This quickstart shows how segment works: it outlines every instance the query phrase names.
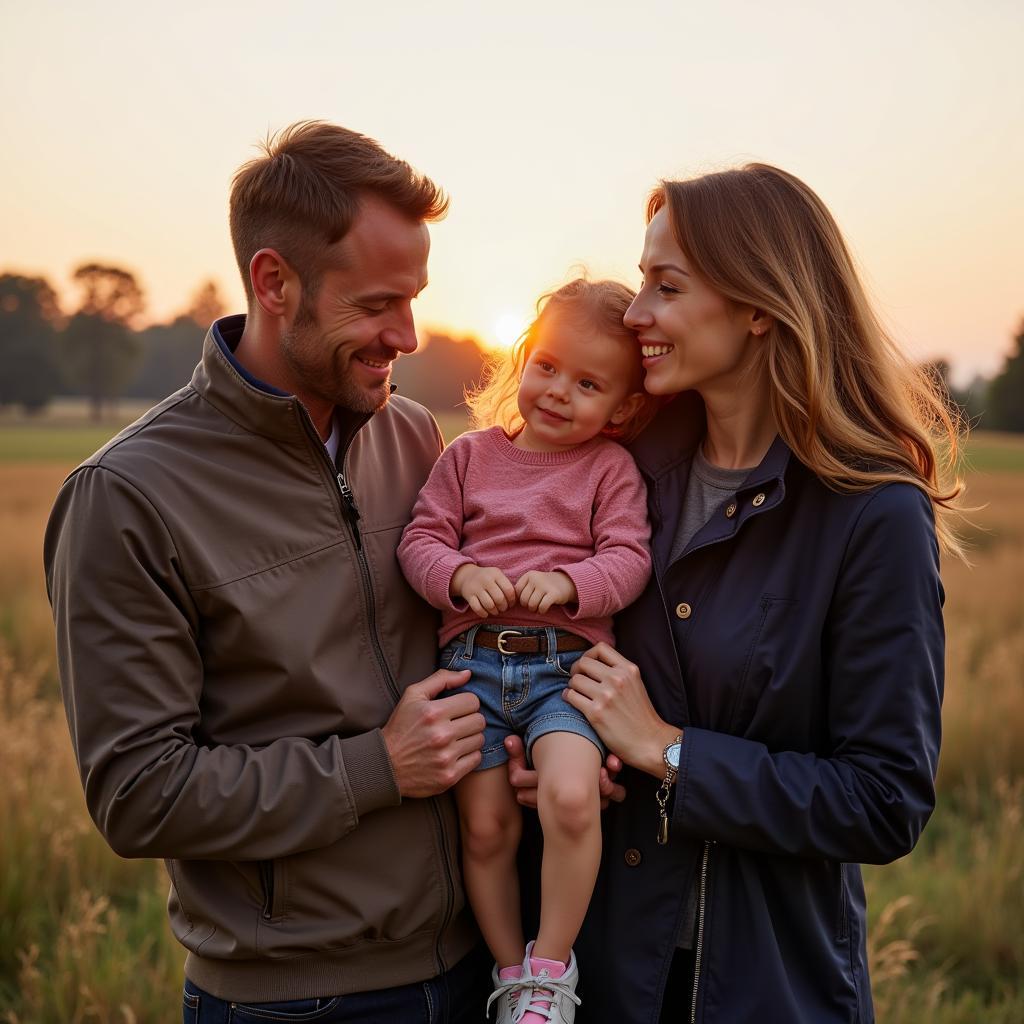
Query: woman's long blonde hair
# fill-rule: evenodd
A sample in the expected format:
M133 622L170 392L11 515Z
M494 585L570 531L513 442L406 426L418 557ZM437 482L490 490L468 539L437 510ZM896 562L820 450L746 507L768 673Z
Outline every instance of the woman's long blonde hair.
M753 164L684 181L662 181L648 200L647 220L666 206L676 240L695 270L727 299L767 312L775 323L761 340L760 359L769 381L771 407L782 438L801 462L835 490L860 491L894 480L915 483L932 501L941 549L963 558L963 548L950 523L963 485L955 476L962 425L937 381L902 354L874 314L838 226L820 198L798 178L768 164Z
M613 338L628 346L635 354L635 375L630 389L642 393L642 371L638 341L634 332L624 326L623 318L635 295L626 285L610 280L591 281L585 278L578 278L541 297L537 304L537 315L508 353L494 358L485 367L483 379L479 386L466 392L465 401L470 410L472 426L478 430L500 425L511 436L524 426L517 404L518 387L526 365L537 342L542 321L557 309L577 315L580 325ZM647 396L638 411L620 426L604 428L603 434L623 442L632 439L649 421L656 408L656 402Z

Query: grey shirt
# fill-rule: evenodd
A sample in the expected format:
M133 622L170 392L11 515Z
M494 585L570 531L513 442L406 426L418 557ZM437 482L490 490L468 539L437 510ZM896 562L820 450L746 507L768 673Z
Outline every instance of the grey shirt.
M752 468L726 469L711 464L704 456L700 445L695 453L682 507L682 516L671 550L670 563L682 554L691 540L722 506L735 499L736 492L752 471ZM695 886L690 886L677 943L679 948L692 950L696 926L697 891Z

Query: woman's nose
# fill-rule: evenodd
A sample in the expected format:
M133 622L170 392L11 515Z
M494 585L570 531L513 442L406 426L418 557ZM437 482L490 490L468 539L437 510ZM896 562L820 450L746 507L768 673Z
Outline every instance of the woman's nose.
M645 326L649 326L653 322L649 313L644 309L639 294L633 300L623 317L623 322L626 327L633 330L637 330Z

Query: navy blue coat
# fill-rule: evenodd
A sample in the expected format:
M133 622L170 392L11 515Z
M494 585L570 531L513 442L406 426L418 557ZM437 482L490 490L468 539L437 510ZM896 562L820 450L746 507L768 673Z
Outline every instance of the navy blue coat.
M616 622L619 650L637 665L660 716L685 730L668 845L657 846L656 780L632 770L622 772L628 799L606 811L602 872L577 949L581 973L580 1024L656 1022L688 887L704 881L693 1019L704 1024L871 1022L873 1014L865 950L865 899L859 863L887 863L911 851L933 808L939 739L944 644L937 548L931 504L917 487L899 482L854 495L832 492L777 440L737 495L734 514L724 505L668 565L694 450L704 432L703 404L691 393L667 406L633 448L648 485L655 573L645 593Z

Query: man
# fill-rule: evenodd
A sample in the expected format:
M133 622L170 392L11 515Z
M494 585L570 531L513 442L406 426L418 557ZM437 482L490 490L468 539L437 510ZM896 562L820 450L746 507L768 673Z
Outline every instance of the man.
M173 932L186 947L186 1020L266 1019L426 1022L478 1019L488 979L472 955L478 936L465 908L457 864L458 822L446 790L479 763L483 724L476 697L458 690L470 673L434 672L437 622L401 577L394 548L443 441L428 411L389 393L391 364L417 347L410 304L427 284L428 223L443 215L448 201L435 185L361 135L322 122L288 128L235 176L230 203L232 238L248 297L248 313L214 323L192 382L123 431L69 476L57 499L46 535L45 558L66 711L91 815L111 846L123 857L165 857L171 880L169 911Z

